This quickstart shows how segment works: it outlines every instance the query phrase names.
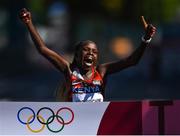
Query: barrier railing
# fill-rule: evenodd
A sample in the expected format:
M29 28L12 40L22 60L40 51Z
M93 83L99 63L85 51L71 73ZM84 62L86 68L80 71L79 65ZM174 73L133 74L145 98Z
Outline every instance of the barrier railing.
M49 102L0 102L0 135L33 135L31 134L48 135L56 134L63 135L99 135L130 134L139 134L137 135L146 134L180 134L180 124L179 126L180 118L180 103L179 99L174 101L139 101L119 102L85 103L77 103Z

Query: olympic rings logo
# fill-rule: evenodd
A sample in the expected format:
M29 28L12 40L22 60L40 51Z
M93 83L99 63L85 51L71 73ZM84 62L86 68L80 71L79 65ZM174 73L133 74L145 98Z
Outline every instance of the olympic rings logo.
M55 115L54 111L51 108L47 107L43 107L38 110L37 114L35 114L35 112L32 108L28 107L24 107L22 108L18 111L17 116L18 121L24 125L26 125L28 129L29 130L34 133L38 133L42 131L45 127L45 124L47 128L50 132L57 133L63 130L64 126L69 124L73 122L74 118L74 113L71 109L67 107L63 107L58 110L57 111ZM59 115L63 110L67 110L71 114L71 118L67 121L66 121ZM22 121L22 119L20 117L21 113L22 115L23 110L29 110L33 114L29 116L26 121ZM37 129L36 130L31 128L30 124L34 122L34 121L36 117L38 121L41 125L42 124L41 128ZM54 121L55 117L57 121L60 125L60 128L57 130L53 130L50 126L50 124ZM49 110L52 114L53 115L49 116L47 120L45 120L43 116L39 114L43 112L43 110Z

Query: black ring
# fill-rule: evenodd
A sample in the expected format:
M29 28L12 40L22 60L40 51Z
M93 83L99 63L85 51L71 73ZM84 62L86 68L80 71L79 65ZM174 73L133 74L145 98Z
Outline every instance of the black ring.
M37 117L38 121L42 124L48 125L48 124L52 123L55 117L55 113L54 112L51 108L47 107L42 107L44 108L40 108L37 113ZM52 120L47 122L48 121L42 122L39 118L39 114L41 110L45 110L44 109L50 110L51 111L53 115L52 116ZM45 123L46 122L48 123Z

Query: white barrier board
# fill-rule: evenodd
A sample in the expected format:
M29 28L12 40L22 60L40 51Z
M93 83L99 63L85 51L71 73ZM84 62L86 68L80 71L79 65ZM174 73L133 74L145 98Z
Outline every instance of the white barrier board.
M62 135L93 135L97 134L97 131L102 117L109 103L110 102L96 103L68 103L48 102L0 102L0 135L31 135L35 134L42 135L57 135L55 134ZM60 117L56 117L57 112ZM38 114L38 120L37 117L37 112ZM47 123L48 117L49 121ZM54 118L53 116L54 113Z

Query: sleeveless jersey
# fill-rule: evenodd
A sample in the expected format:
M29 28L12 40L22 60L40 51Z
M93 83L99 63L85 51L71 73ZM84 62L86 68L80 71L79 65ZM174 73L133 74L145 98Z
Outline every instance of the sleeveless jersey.
M103 81L102 78L99 73L92 68L92 74L91 79L87 80L86 81L80 73L78 69L74 69L71 75L71 82L72 100L74 102L102 102L103 100L103 95L101 94L102 90Z

